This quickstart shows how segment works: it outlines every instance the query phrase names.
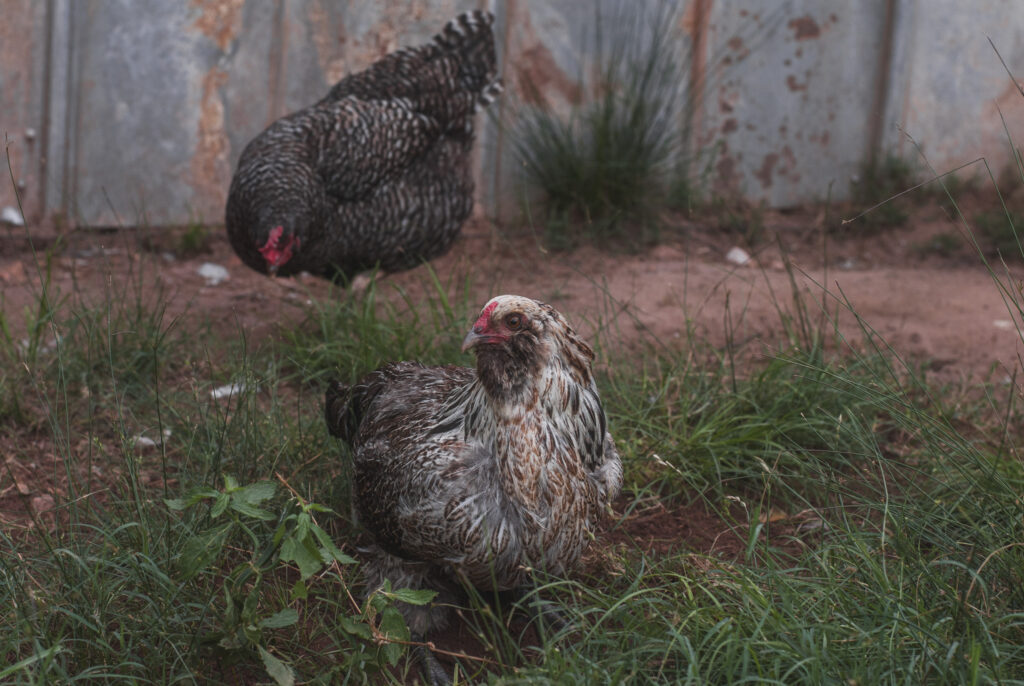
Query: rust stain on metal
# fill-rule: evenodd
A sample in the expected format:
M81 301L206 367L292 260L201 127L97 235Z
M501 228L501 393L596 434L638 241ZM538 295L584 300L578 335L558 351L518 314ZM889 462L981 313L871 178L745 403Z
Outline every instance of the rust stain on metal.
M830 133L827 129L818 134L811 134L807 137L810 142L815 143L823 147L828 147L830 140Z
M35 91L32 70L34 41L39 38L34 26L31 0L4 3L4 17L0 24L0 71L3 88L0 92L0 144L4 144L9 155L15 184L25 184L20 193L24 210L30 219L36 214L37 202L42 196L36 173L38 160L32 153L32 147L39 144L38 139L25 136L26 129L41 129L38 113L32 106ZM9 180L5 161L2 174L5 182L0 183L0 205L16 205L15 186Z
M226 84L228 75L225 71L215 67L210 70L204 75L202 83L202 94L198 124L196 146L190 164L191 184L199 202L199 210L219 207L230 183L231 169L229 158L230 144L225 129L224 106L220 89Z
M21 96L27 103L30 92L30 85L28 75L31 62L32 47L33 34L31 20L31 13L27 5L14 11L0 23L0 61L3 65L3 72L6 79L5 90L8 94L12 90L21 89Z
M351 66L351 71L361 70L381 58L403 46L414 44L407 38L403 37L402 28L408 24L414 17L408 16L417 13L415 6L406 10L391 4L386 4L383 9L381 19L372 26L364 33L362 38L355 38L350 42L354 48L359 51L358 63ZM418 13L422 16L424 10L420 9Z
M706 43L711 15L712 0L695 0L688 4L679 21L680 29L690 36L692 47L692 57L690 63L690 87L702 86L706 78L707 66ZM693 93L700 93L703 89L699 87L693 89Z
M275 0L274 21L271 35L267 75L268 108L266 121L267 125L284 115L284 104L285 88L283 83L286 69L286 57L288 53L288 20L284 5L285 0Z
M343 54L348 38L344 25L339 23L337 36L332 35L327 13L321 2L312 2L308 7L308 24L318 63L328 84L333 84L340 80L347 72L345 59Z
M773 152L764 155L760 168L752 173L760 181L762 188L766 190L772 186L776 176L786 177L790 183L798 183L801 177L797 170L797 161L792 149L788 145L784 145L778 153Z
M797 171L797 160L792 150L788 145L784 145L781 151L781 155L782 165L778 168L776 173L787 177L791 184L795 184L800 181L801 176Z
M708 59L706 45L710 22L712 0L696 0L688 3L679 20L679 27L683 34L690 36L691 47L688 80L688 92L693 94L693 101L687 111L684 127L693 133L694 140L687 143L699 142L700 137L696 132L701 131L703 124L704 94L707 81Z
M746 46L741 36L734 36L727 41L727 46L736 53L735 61L738 62L742 61L750 55L750 50ZM731 55L726 57L729 64L733 63L733 59Z
M396 3L382 3L380 7L380 19L359 35L352 34L342 22L332 22L324 0L317 0L307 5L308 24L318 63L327 83L332 85L348 74L363 70L379 59L399 48L417 44L406 35L406 27L435 14L430 8L437 6L420 0L415 0L407 5ZM438 13L437 29L454 14L454 10L443 6Z
M562 103L577 104L583 99L580 84L566 75L558 65L551 51L537 36L532 23L529 11L518 12L518 3L510 5L510 9L516 12L516 16L509 15L506 20L509 26L517 26L515 33L511 37L517 45L510 48L516 56L515 60L507 60L505 67L511 75L514 89L520 94L525 102L534 105L557 106L560 99ZM557 96L556 101L552 103L551 96Z
M688 3L684 12L680 17L679 26L682 31L690 35L692 39L696 41L701 35L705 35L710 22L713 0L695 0L694 2ZM741 11L741 16L745 16L744 11Z
M217 45L221 51L227 51L231 43L235 38L241 25L241 10L246 0L191 0L191 6L198 9L200 14L192 25Z
M739 104L741 99L741 86L735 82L728 82L719 88L718 101L719 111L724 114L732 113Z
M721 146L720 156L715 166L717 174L714 183L715 189L720 192L735 192L739 187L739 179L737 169L737 158L730 153L728 144L724 143Z
M555 92L571 104L578 104L581 99L581 90L579 84L568 78L558 66L550 50L542 44L536 43L520 52L514 69L515 80L526 102L535 105L548 104L546 94Z
M768 189L772 184L772 180L773 169L780 159L778 153L769 153L764 156L761 167L753 175L758 178L761 183L763 189Z
M817 22L809 15L793 19L788 22L788 27L794 30L794 36L796 40L805 40L819 37L821 33L821 29Z
M794 75L788 75L786 78L786 83L789 90L793 92L806 91L808 87L808 81L800 82L797 79Z

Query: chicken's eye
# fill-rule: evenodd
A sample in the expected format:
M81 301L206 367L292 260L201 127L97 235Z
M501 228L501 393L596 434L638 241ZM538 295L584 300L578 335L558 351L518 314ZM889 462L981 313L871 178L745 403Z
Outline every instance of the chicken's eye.
M522 327L524 319L521 314L511 314L506 316L504 321L507 328L514 331L519 329Z

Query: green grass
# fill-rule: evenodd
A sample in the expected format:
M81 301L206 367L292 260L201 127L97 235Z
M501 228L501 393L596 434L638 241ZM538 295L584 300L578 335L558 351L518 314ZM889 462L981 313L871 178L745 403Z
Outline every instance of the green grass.
M653 557L627 545L606 549L595 576L552 581L540 591L574 617L578 634L547 637L535 651L522 646L516 626L485 610L468 614L491 662L462 661L469 673L513 682L768 683L1021 683L1024 673L1024 480L1018 448L1020 409L997 387L967 410L944 403L947 389L931 387L873 337L878 350L826 357L820 343L835 332L790 322L792 339L761 366L738 368L730 351L714 353L695 340L681 353L655 349L638 360L621 359L607 340L601 354L614 360L600 382L624 460L628 490L638 499L702 503L747 543L738 559L721 559L693 551ZM358 570L345 553L323 547L330 539L351 552L345 469L321 419L321 386L328 376L355 377L385 360L406 357L438 362L459 361L458 341L475 308L460 283L436 283L425 297L382 298L372 286L362 297L343 295L309 305L306 322L260 344L190 335L182 321L167 321L165 296L135 280L124 285L156 296L128 298L125 306L50 292L38 308L58 346L47 352L5 343L4 355L27 364L4 377L5 394L23 398L20 413L5 414L2 426L30 443L44 441L60 459L57 525L0 529L3 615L0 622L3 680L10 683L270 681L393 681L407 669L399 642L373 640L374 629L399 639L408 636L386 595L358 605ZM781 527L763 514L803 512L806 529ZM231 399L212 400L209 391L226 383L245 384ZM158 439L156 448L142 452L133 440L140 432Z
M908 198L896 197L916 185L917 170L912 162L905 158L890 153L871 160L863 165L857 177L851 184L851 201L858 210L864 210L864 214L858 218L858 225L867 230L879 230L903 225L909 217Z
M687 103L680 92L685 72L673 47L673 12L666 2L637 11L621 9L606 16L597 10L592 38L597 74L593 79L581 77L578 86L582 101L573 105L568 114L560 113L545 102L522 109L511 127L511 138L526 189L541 196L546 239L555 247L569 247L581 234L600 240L627 235L636 246L656 237L658 205L663 204L684 138L679 129ZM673 194L688 194L677 182ZM605 31L606 23L618 27L613 31ZM634 40L634 36L645 36L647 40Z
M957 253L964 246L964 241L959 235L954 232L941 232L931 237L930 239L916 243L912 247L914 252L921 256L935 255L942 257L949 257Z
M477 598L465 619L487 660L461 660L461 675L503 683L1023 684L1024 674L1024 470L1018 386L938 387L863 322L858 340L847 340L830 321L837 311L855 315L841 296L828 295L829 312L813 315L811 302L777 296L785 337L760 363L746 363L739 343L715 350L691 334L678 351L655 345L629 355L612 334L631 322L599 321L600 386L626 469L627 502L610 527L629 532L631 511L647 503L704 508L744 543L736 555L724 557L685 547L660 556L629 544L603 545L587 572L571 579L550 579L537 591L574 619L571 634L546 635L532 648L504 612ZM308 305L304 322L254 342L241 330L219 339L200 311L172 319L167 294L147 269L114 276L107 293L58 292L49 277L54 255L39 255L36 303L24 313L3 312L0 342L0 431L10 452L0 474L0 492L10 495L31 463L41 479L22 500L49 494L56 511L0 523L0 680L4 683L393 683L410 677L402 643L410 637L392 601L424 602L427 598L396 588L361 599L344 455L322 420L322 390L328 378L353 379L389 359L466 363L458 344L477 307L467 281L434 275L418 293L369 290L357 297L340 291ZM992 270L995 285L1018 321L1024 305L1013 280ZM217 400L210 392L229 383L237 392Z
M193 219L185 228L179 239L177 252L184 257L191 257L209 251L211 240L211 235L210 228L206 225Z
M1008 208L1002 208L981 211L973 217L973 225L982 244L993 257L1011 260L1019 260L1022 254L1022 250L1018 232L1024 228L1024 214Z

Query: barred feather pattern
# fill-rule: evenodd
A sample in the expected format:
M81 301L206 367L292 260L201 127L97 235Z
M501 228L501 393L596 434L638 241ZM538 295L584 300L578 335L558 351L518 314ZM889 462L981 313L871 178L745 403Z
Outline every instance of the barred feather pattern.
M382 58L367 69L341 79L319 103L278 120L245 146L230 187L226 209L226 226L232 246L247 266L267 273L268 262L260 252L275 228L281 225L284 236L295 237L293 256L276 270L280 276L306 271L330 278L348 280L357 273L378 266L387 272L408 269L447 252L472 209L474 186L469 167L474 137L474 114L500 93L490 13L475 11L457 16L427 45L401 49Z
M394 587L430 588L449 595L463 582L484 590L510 590L527 584L534 568L560 576L570 571L583 553L607 507L621 486L621 465L593 377L591 349L551 306L521 296L499 296L489 302L469 337L477 354L477 367L427 367L414 362L391 363L371 373L352 387L334 383L327 392L326 417L330 431L352 447L356 515L375 540L367 560L370 587L389 579ZM411 629L422 633L444 621L443 610L436 602L433 608L404 607ZM515 314L522 326L513 330L504 323Z

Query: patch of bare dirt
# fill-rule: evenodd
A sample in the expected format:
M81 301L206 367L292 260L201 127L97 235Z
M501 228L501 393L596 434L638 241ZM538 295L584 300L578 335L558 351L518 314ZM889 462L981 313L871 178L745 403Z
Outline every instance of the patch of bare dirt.
M703 503L697 502L687 505L668 503L661 500L649 499L633 503L631 498L620 497L615 506L615 510L624 514L601 538L611 547L626 551L638 551L653 557L684 554L692 554L715 557L731 561L741 556L746 546L735 525L710 512Z
M470 222L451 252L431 265L442 282L458 288L470 274L470 301L481 304L497 293L514 292L546 300L564 312L584 335L624 343L625 347L605 346L604 351L639 352L650 343L682 348L691 334L720 347L739 342L754 356L776 350L785 333L783 319L795 316L794 294L798 294L810 315L830 330L834 325L853 348L862 348L865 323L901 355L926 365L933 378L949 381L1011 380L1020 369L1022 345L1016 326L1019 314L1008 310L1004 292L1019 295L1024 281L1024 267L1018 261L989 273L964 235L939 207L930 209L897 228L867 232L856 224L824 234L824 216L810 211L765 213L762 239L746 265L730 264L724 257L741 239L685 219L656 247L636 254L588 246L569 252L546 251L528 231L497 228L483 221ZM35 235L36 260L24 235L11 230L0 244L0 279L3 317L15 339L25 335L25 313L36 309L46 250L51 248L50 275L54 292L85 304L140 298L152 301L158 291L168 300L167 321L190 332L206 325L212 336L260 341L278 328L299 325L311 302L339 296L341 291L319 278L271 279L247 269L233 253L222 232L215 232L206 252L183 259L173 254L182 233L168 230L102 232L82 230L61 237ZM0 489L0 516L8 518L48 512L42 494L59 492L51 449L38 431L0 439L9 474ZM650 526L672 533L641 532L636 543L658 553L669 552L672 541L687 541L701 549L707 542L694 542L706 527L686 525L696 517L690 512L678 519L656 518ZM425 267L381 278L380 297L400 298L397 286L416 297L434 288ZM226 278L218 283L199 273L204 262L224 267Z
M1003 376L1020 367L1021 340L997 284L964 236L941 210L935 209L901 227L869 232L855 223L823 239L821 214L766 212L760 246L744 246L741 239L686 220L658 246L637 254L585 246L571 252L549 252L520 228L513 232L479 221L469 223L450 254L431 263L442 282L460 285L471 274L472 301L482 303L500 292L516 292L551 302L588 336L601 326L626 342L654 339L671 347L684 345L689 331L714 343L761 341L771 350L784 332L780 312L795 316L794 293L800 294L811 315L837 327L849 341L861 341L860 325L865 322L903 356L928 362L942 377L980 379L994 370ZM218 231L207 252L184 260L173 256L174 233L77 231L66 237L53 263L52 279L60 292L100 303L106 295L134 298L137 291L161 287L170 298L169 316L182 318L179 327L202 318L213 323L216 335L261 339L278 326L290 326L302 320L308 302L337 295L330 285L318 278L270 279L245 268ZM39 278L25 240L15 235L0 243L0 275L5 319L17 330L23 310L36 302ZM433 288L424 268L382 277L382 295L397 297L393 284L415 294ZM996 262L996 275L1006 290L1020 293L1024 271L1018 260L1006 270ZM228 278L214 285L198 273L205 261L225 267ZM745 266L725 260L729 248L739 245L753 256ZM941 249L932 248L938 236L946 241ZM792 281L785 261L794 267Z

